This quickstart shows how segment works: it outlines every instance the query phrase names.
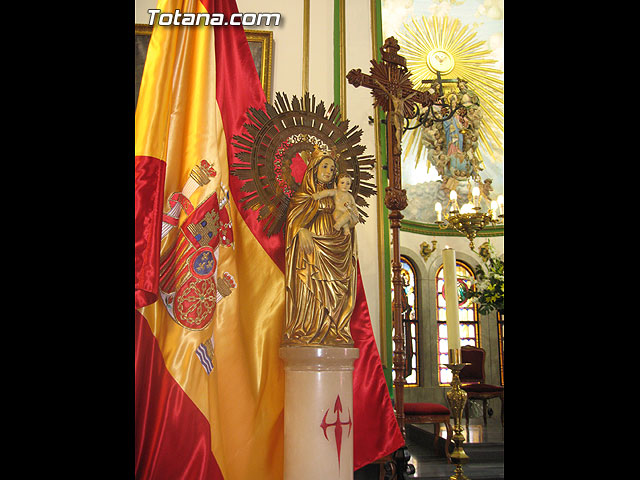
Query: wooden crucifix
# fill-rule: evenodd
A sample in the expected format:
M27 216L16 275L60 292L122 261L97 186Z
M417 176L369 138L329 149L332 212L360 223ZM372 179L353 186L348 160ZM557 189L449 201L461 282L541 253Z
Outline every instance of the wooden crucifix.
M374 100L374 107L381 107L387 114L387 127L386 132L389 185L385 190L385 204L390 211L389 216L392 233L393 252L392 263L392 281L394 290L393 305L394 346L393 361L396 418L403 436L405 437L404 395L406 354L404 347L404 335L401 315L402 311L401 289L403 288L401 276L399 241L400 222L403 217L401 211L407 207L406 189L402 189L401 170L401 140L405 118L413 118L416 114L415 104L419 102L424 108L434 104L434 98L426 92L414 90L406 64L406 59L397 53L400 48L395 37L388 37L380 49L382 62L378 63L375 59L371 61L370 75L365 74L359 69L353 69L347 75L347 81L356 87L363 86L370 89Z

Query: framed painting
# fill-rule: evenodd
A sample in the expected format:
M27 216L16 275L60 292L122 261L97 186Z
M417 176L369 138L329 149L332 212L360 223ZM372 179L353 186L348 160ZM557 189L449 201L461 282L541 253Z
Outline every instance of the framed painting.
M271 102L271 79L272 67L273 35L272 31L245 30L249 46L260 81L266 97L267 102ZM135 101L137 106L138 95L148 47L153 27L145 24L135 24Z
M273 32L266 30L262 31L254 30L245 30L251 52L266 98L267 102L271 103L271 84L272 62L273 40Z
M152 26L141 24L135 24L135 106L137 102L144 65L146 59L147 51L152 30Z

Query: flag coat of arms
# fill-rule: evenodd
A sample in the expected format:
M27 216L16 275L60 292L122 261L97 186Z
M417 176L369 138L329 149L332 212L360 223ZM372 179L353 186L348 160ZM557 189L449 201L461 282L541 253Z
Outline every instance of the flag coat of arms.
M249 107L263 108L265 99L242 26L156 26L151 37L136 110L135 129L135 476L139 479L281 479L283 474L284 372L279 353L284 317L284 244L282 236L266 237L254 211L239 209L236 200L241 197L242 180L228 174L235 152L230 139L241 131ZM352 320L352 335L361 355L354 366L354 468L360 468L404 445L393 412L374 338L362 282L359 273L356 307ZM212 0L160 0L157 7L162 12L214 13L229 16L238 11L234 1Z

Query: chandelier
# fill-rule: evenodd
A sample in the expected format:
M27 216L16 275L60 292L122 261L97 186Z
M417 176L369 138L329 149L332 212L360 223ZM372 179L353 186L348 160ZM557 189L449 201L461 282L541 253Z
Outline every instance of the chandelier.
M497 200L492 200L488 211L484 214L480 205L480 190L477 186L472 189L472 202L465 203L460 209L457 199L457 191L451 190L448 203L447 203L444 214L441 202L436 202L435 206L436 218L436 224L441 230L450 227L466 236L470 243L470 249L474 249L473 241L479 232L486 226L490 224L494 225L504 222L504 199L502 195L498 196Z

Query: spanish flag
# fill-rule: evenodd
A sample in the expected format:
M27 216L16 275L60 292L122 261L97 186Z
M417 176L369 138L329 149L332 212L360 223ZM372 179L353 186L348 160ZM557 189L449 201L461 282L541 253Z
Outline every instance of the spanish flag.
M284 370L278 354L284 318L284 243L282 235L266 237L254 211L240 210L236 202L241 196L242 181L228 173L236 152L230 140L242 131L249 107L264 108L264 96L242 26L156 26L151 37L136 110L135 125L135 470L136 479L223 479L228 480L279 479L283 478ZM354 469L358 469L405 444L395 420L373 334L360 274L352 323L352 335L361 355L354 367ZM160 0L157 8L162 12L223 14L226 19L238 11L234 1L214 0Z

